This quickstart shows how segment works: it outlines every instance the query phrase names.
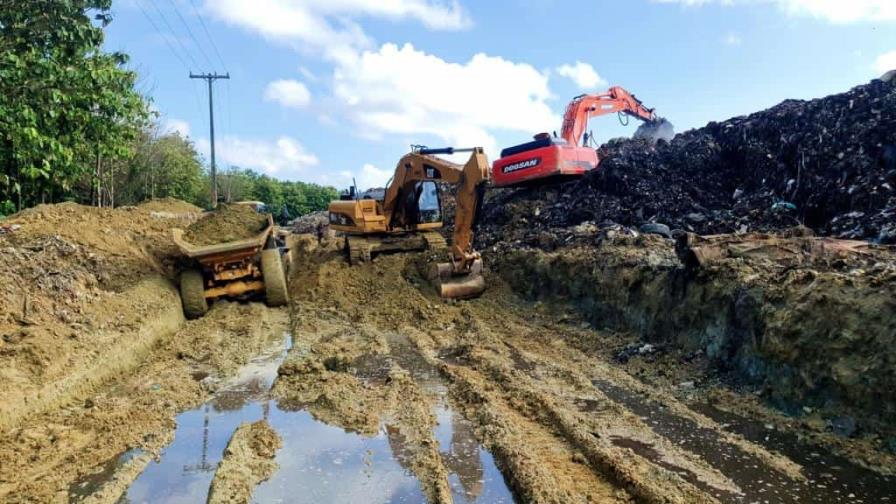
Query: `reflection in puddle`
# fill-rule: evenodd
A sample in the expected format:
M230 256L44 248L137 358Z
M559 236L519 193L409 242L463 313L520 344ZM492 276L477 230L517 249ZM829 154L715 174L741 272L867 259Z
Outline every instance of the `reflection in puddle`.
M268 421L282 438L283 447L275 456L280 468L272 478L258 486L253 495L253 502L323 503L328 502L381 502L414 503L425 502L419 483L393 456L387 435L384 431L373 437L366 437L318 422L307 412L293 412L281 410L272 405Z
M426 503L419 483L410 470L403 437L397 429L387 425L375 437L367 437L316 421L309 412L282 410L266 396L290 345L288 341L252 361L218 391L213 399L200 408L178 415L174 442L164 450L160 461L150 464L129 489L122 501L132 503L192 503L205 501L215 471L230 437L240 424L265 418L282 439L283 446L277 453L278 471L254 490L253 502L323 503L328 502L369 502ZM435 435L450 473L449 481L455 503L511 503L513 499L491 455L480 447L474 436L472 425L444 403L444 385L439 380L438 371L404 348L393 347L393 355L388 360L378 357L354 363L355 371L371 375L372 380L385 378L393 361L405 367L427 390L435 391L440 403L434 412L439 420Z
M456 411L444 406L438 406L436 413L438 424L434 434L439 444L441 453L449 472L449 482L455 503L510 503L515 502L491 454L480 446L473 433L473 425Z

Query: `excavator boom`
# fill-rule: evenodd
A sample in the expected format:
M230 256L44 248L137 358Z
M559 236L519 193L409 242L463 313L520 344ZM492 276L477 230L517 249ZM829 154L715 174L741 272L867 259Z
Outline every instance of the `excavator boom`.
M622 113L644 121L649 122L657 120L654 110L644 107L641 101L629 92L618 86L613 86L606 93L591 95L581 95L574 98L567 107L564 116L561 136L569 145L578 146L583 134L587 128L588 120L592 117L614 113Z

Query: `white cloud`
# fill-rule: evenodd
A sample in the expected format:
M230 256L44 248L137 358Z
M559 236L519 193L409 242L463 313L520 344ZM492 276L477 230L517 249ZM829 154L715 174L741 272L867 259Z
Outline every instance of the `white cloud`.
M606 84L606 81L600 77L600 76L590 64L578 61L573 65L565 64L555 69L559 75L569 78L582 90L590 90L601 84Z
M353 179L357 184L359 190L364 191L369 188L384 187L394 172L390 170L382 169L378 168L371 164L366 163L357 171L346 171L340 172L341 179L339 186L350 186Z
M737 34L733 32L728 32L722 39L722 43L729 46L738 46L742 45L742 38Z
M385 44L376 51L366 51L337 65L334 74L334 95L345 107L345 115L359 127L359 133L368 138L378 138L385 134L413 135L411 140L422 141L420 135L434 135L449 145L460 146L482 145L492 157L497 149L496 141L489 131L498 130L534 133L556 127L560 121L545 101L550 97L547 76L531 66L480 53L465 63L453 63L416 49L408 43L400 48L394 44Z
M896 69L896 50L895 50L879 55L876 59L874 65L875 70L880 74L883 74L891 70Z
M301 143L289 136L282 136L273 142L265 140L245 139L234 136L226 136L216 141L216 154L217 162L220 167L233 166L253 169L280 178L295 178L308 168L319 165L319 159L313 154L307 151ZM209 152L209 143L207 139L202 139L197 142L198 151L205 153Z
M728 5L750 5L773 4L790 15L799 16L808 16L834 23L877 22L896 21L896 1L892 0L748 0L653 0L660 3L675 3L687 6L699 6L711 4Z
M325 56L331 59L339 58L353 49L370 47L370 40L354 20L361 17L371 17L395 20L412 19L433 30L455 30L467 28L472 24L468 15L456 0L330 0L326 1L302 0L257 0L250 2L243 0L206 0L205 7L215 16L225 21L257 32L268 38L292 43L298 46L322 51Z
M307 87L301 82L293 80L284 80L280 79L269 83L264 92L264 99L267 101L274 101L285 107L292 108L302 108L306 106L310 103L311 96Z
M191 129L189 123L183 120L172 118L166 118L162 124L160 133L167 134L176 133L185 138L189 137Z
M299 69L299 71L307 81L313 82L317 82L318 78L316 74L306 67L302 65Z

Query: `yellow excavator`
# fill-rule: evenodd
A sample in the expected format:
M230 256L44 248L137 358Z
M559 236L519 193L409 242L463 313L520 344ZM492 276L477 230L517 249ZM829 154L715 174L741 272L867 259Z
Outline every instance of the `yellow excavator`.
M473 229L486 183L490 176L489 162L481 147L459 149L451 147L434 149L416 146L400 159L391 180L380 194L366 194L359 197L354 187L339 200L331 202L328 209L330 228L345 235L345 248L351 265L369 261L375 254L391 251L431 250L443 251L447 248L448 262L434 264L428 273L441 297L459 299L478 297L485 289L480 254L472 249ZM450 248L437 230L443 226L439 183L453 184L456 189L456 204L452 242ZM441 154L453 154L470 151L470 159L462 165L437 157Z

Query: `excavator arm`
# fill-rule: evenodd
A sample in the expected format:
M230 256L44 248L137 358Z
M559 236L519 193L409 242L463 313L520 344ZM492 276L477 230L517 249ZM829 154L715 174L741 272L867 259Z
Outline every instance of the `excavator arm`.
M421 148L407 154L400 159L390 184L387 188L383 201L383 212L393 227L408 228L414 224L408 214L402 210L402 202L413 192L419 181L431 181L447 183L456 186L456 207L452 241L450 249L451 261L451 273L456 275L469 273L480 255L472 249L473 229L484 183L490 179L489 162L481 147L467 149L457 149L453 148L433 149ZM453 154L460 152L471 152L469 160L463 165L439 158L434 154Z
M645 107L635 96L618 86L613 86L606 93L599 94L578 96L571 101L564 114L561 137L570 145L577 147L587 127L589 118L612 113L622 113L637 118L646 122L652 122L658 119L653 110Z

